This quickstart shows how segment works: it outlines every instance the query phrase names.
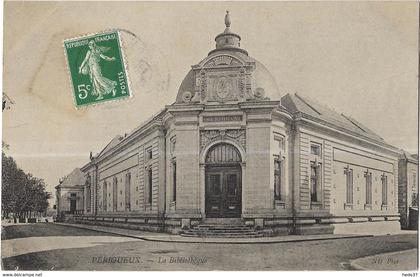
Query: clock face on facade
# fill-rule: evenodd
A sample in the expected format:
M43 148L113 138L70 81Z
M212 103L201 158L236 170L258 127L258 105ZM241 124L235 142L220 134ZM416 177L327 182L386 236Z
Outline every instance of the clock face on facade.
M217 96L223 99L227 98L230 94L232 90L232 85L231 80L225 77L220 77L218 81L216 86L216 90Z

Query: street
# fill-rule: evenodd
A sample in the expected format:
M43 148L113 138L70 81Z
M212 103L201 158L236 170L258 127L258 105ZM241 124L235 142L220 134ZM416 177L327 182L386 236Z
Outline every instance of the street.
M354 259L377 254L412 249L417 247L417 236L413 234L407 234L343 239L316 241L276 243L268 244L213 244L161 242L145 241L134 238L125 237L49 223L39 223L35 224L4 226L2 232L2 270L159 270L349 270L349 262Z

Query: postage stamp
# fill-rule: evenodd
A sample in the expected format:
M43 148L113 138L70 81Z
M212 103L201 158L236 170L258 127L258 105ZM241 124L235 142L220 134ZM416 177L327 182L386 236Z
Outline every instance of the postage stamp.
M108 101L129 97L131 93L129 87L128 77L121 45L120 35L117 29L105 32L64 40L65 51L75 102L76 108Z

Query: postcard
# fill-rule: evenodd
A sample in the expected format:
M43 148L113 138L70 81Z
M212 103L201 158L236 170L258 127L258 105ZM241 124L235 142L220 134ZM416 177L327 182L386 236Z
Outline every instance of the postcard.
M1 253L3 273L12 274L21 271L116 271L346 271L350 270L383 271L401 271L405 274L418 274L418 2L177 2L58 1L54 2L6 1L4 5L3 66Z

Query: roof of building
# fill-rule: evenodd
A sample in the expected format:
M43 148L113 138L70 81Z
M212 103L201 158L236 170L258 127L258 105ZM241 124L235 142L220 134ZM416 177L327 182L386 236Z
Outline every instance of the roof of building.
M104 153L111 149L117 145L118 145L120 141L125 137L121 135L117 135L107 144L97 156L99 157L100 156Z
M264 92L266 99L276 100L280 100L280 91L274 77L272 75L263 64L254 58L248 55L247 51L240 47L240 43L241 39L240 36L232 32L230 28L231 23L228 10L225 19L226 29L221 33L217 35L215 39L216 43L216 47L208 53L208 56L201 60L198 64L204 66L205 63L215 57L221 55L228 55L233 57L246 64L251 64L255 65L254 69L250 75L252 87L253 90L262 88ZM179 88L176 100L177 103L183 103L182 99L185 92L191 93L191 98L194 99L196 90L196 86L198 86L196 73L192 68L184 78ZM195 98L197 102L199 100Z
M133 130L127 134L127 132L124 136L120 135L115 136L98 154L90 156L92 157L90 158L99 158L103 156L110 151L133 136L136 133L142 130L147 126L154 121L156 121L166 110L166 108L163 108L152 116L147 119L143 122L137 127ZM83 166L82 169L92 163L90 162L89 162Z
M251 76L253 88L264 88L265 96L272 100L279 100L281 96L280 91L274 77L266 67L262 63L255 59L240 52L232 50L226 50L214 53L202 60L199 64L206 60L210 59L215 56L223 54L228 54L237 58L245 62L251 62L255 64L255 68L253 71ZM178 103L182 103L182 97L183 93L187 91L192 93L192 97L194 97L196 88L196 76L195 71L191 69L187 74L183 80L178 90L176 101Z
M349 116L337 112L332 109L318 103L312 100L299 94L295 93L296 94L287 94L281 98L281 103L287 110L293 114L297 113L301 113L311 118L334 126L360 135L380 142L384 142L383 138L353 118Z
M70 187L81 186L85 184L86 180L86 178L84 174L80 169L81 168L75 168L71 173L61 179L59 185L56 186L56 189L66 187L66 188Z
M412 154L408 152L403 150L400 158L405 159L410 162L418 164L419 160L419 158L418 154Z

